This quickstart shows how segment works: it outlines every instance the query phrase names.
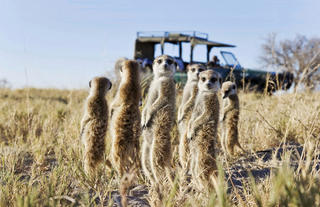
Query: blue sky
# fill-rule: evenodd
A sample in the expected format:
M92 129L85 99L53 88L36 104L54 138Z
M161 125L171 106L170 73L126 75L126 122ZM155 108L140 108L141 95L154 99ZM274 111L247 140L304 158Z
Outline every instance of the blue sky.
M0 79L5 78L15 87L31 86L35 87L80 88L86 87L89 79L96 75L100 75L112 70L115 60L120 57L133 57L134 43L137 31L164 31L195 30L208 33L211 40L234 44L238 47L228 50L235 53L242 66L253 68L262 68L258 58L261 53L261 45L269 33L277 33L279 39L288 38L294 38L296 34L302 34L309 37L320 36L320 23L319 18L320 0L255 0L232 1L200 0L191 2L185 1L136 1L128 0L124 1L92 0L34 0L30 1L16 0L0 0ZM169 51L173 49L168 47Z

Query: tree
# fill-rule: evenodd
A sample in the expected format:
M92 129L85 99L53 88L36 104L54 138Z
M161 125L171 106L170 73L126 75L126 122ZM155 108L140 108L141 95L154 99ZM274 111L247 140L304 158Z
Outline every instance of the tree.
M310 89L314 89L320 81L320 38L313 38L309 39L302 35L298 35L292 40L288 40L276 41L276 34L270 34L262 45L262 55L260 58L261 62L267 66L271 66L281 71L285 71L292 72L295 76L294 80L295 86L295 90L300 83L303 83L306 87Z

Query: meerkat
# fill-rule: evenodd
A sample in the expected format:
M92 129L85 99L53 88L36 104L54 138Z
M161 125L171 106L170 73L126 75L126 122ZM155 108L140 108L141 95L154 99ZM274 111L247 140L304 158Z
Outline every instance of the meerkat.
M240 109L239 104L239 99L237 93L237 88L235 83L229 81L222 83L221 93L222 99L223 97L222 112L221 120L222 126L222 136L221 143L223 150L229 154L230 155L234 155L234 149L236 146L241 150L244 152L244 150L241 146L238 140L238 125Z
M192 178L196 184L195 186L204 188L212 183L210 182L210 178L216 174L215 148L215 143L217 136L217 132L219 120L219 100L217 94L221 85L221 78L219 74L212 70L207 70L199 73L198 92L195 102L195 106L192 112L191 117L188 123L187 133L191 154L191 161L190 166Z
M140 150L139 143L139 139L141 132L139 103L141 96L139 72L139 66L137 62L132 60L126 60L119 69L121 79L120 82L119 89L111 106L110 117L112 126L111 129L111 133L112 141L110 154L112 162L120 177L122 177L124 173L127 173L134 168L139 168L140 164L139 154Z
M145 106L142 112L141 122L143 129L142 162L142 168L147 178L152 182L156 181L158 183L164 174L163 174L165 170L167 173L171 163L171 140L170 132L174 124L175 110L175 83L173 77L176 70L176 64L173 58L167 55L161 55L154 60L153 65L154 76L150 86Z
M183 169L187 169L188 167L188 160L190 159L189 154L189 149L187 140L186 135L186 130L187 122L191 115L195 100L198 90L198 81L199 73L207 69L206 68L206 67L200 64L192 64L187 66L187 81L183 91L182 100L182 101L178 110L178 124L180 136L179 145L179 157L180 163Z
M84 146L84 168L85 172L89 175L94 173L98 165L103 159L105 148L105 139L108 123L108 107L107 102L105 97L108 90L110 90L112 86L110 80L104 77L95 77L89 82L90 92L85 105L85 111L81 123L80 135L82 142Z

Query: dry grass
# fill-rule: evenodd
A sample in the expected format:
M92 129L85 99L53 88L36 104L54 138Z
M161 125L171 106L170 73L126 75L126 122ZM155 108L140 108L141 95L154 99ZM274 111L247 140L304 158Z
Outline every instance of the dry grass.
M103 206L112 206L114 202L120 204L119 197L114 191L118 189L119 181L114 175L114 171L109 169L105 166L100 169L100 179L93 179L85 176L82 166L81 143L79 137L79 128L83 105L87 92L83 90L75 91L49 89L45 90L31 89L14 90L0 89L0 206ZM279 160L274 156L268 162L262 163L257 159L256 166L265 165L272 169L270 175L261 180L253 179L246 179L241 188L232 186L226 179L223 172L228 172L232 165L237 162L237 158L227 159L220 153L218 159L221 165L219 177L215 182L215 192L196 193L188 188L181 180L182 175L177 172L177 178L173 186L167 185L162 187L164 197L162 203L166 206L320 206L319 161L314 161L320 153L318 145L320 136L320 93L287 94L280 96L267 96L252 93L246 94L240 93L241 107L241 118L239 127L240 143L249 153L274 147L278 147L281 143L292 141L304 145L302 156L293 160L290 151L283 154L283 159ZM173 144L177 145L177 133L176 128L173 133L174 137ZM142 180L135 181L142 185L147 184ZM250 156L243 154L242 159Z

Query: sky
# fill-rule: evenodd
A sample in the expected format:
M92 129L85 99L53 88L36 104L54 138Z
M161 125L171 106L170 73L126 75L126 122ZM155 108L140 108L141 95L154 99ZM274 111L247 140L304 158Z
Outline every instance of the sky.
M219 1L215 0L181 1L163 0L159 1L105 0L0 0L0 79L7 79L13 88L30 87L71 89L87 87L89 81L93 76L108 74L112 76L113 65L119 57L133 58L135 40L137 31L198 31L208 33L210 40L233 44L238 47L226 50L234 53L243 67L250 68L264 69L259 61L261 53L261 45L269 33L276 33L279 39L293 38L298 34L314 37L320 37L320 23L319 18L320 0L314 0L231 0ZM196 48L195 57L200 59L205 57L204 51L200 48ZM170 46L166 48L170 53L175 50ZM219 53L218 49L213 49L213 53Z

